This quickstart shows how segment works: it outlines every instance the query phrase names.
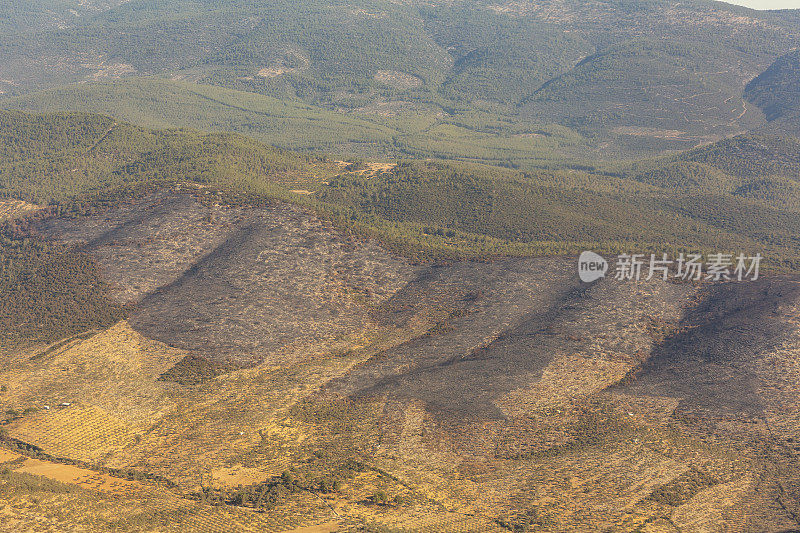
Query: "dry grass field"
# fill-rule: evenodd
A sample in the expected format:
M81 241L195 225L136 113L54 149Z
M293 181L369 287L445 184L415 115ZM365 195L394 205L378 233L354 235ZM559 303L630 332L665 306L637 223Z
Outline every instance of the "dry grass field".
M103 215L114 235L98 235L99 221L52 221L46 230L93 250L123 296L137 303L129 319L51 346L22 347L0 371L0 404L5 417L0 452L0 531L200 531L393 532L581 531L640 532L792 530L797 527L800 420L796 415L800 366L800 311L796 279L772 277L741 287L608 280L586 287L575 279L572 262L561 258L413 266L370 243L352 241L297 208L270 208L257 212L219 210L203 231L192 225L200 207L178 196L167 210L141 208L135 221L124 211ZM162 255L169 258L145 280L147 262ZM258 357L226 358L251 349ZM252 229L242 238L241 224Z
M42 208L36 205L19 200L11 199L2 199L0 202L0 221L9 220L35 211Z

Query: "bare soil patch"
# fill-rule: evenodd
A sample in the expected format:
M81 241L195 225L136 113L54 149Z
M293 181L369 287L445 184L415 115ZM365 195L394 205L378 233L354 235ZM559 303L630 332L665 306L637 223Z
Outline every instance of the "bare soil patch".
M418 87L423 83L421 79L413 75L404 72L384 70L378 70L374 76L374 79L379 82L396 88L402 90Z

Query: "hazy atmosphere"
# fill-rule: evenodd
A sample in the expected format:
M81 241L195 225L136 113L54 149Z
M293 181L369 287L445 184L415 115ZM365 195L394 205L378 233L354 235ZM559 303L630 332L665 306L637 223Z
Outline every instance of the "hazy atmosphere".
M788 9L800 9L800 1L794 0L725 0L732 4L744 6L754 9L765 10Z
M0 0L0 532L179 533L787 533L800 531L800 10L754 10L703 0ZM800 7L792 2L747 2L757 8Z

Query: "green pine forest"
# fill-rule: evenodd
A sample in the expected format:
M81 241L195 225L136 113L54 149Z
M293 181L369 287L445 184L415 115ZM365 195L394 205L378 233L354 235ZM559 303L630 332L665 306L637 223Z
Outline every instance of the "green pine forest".
M45 206L64 217L90 214L124 200L133 190L191 181L212 187L233 202L261 202L276 198L301 203L347 227L376 237L399 250L424 258L470 257L486 259L503 255L572 253L588 246L610 250L713 249L768 253L776 267L793 267L800 233L800 198L795 177L800 173L800 142L790 138L746 134L673 156L593 167L519 170L473 163L437 160L400 159L390 171L358 170L356 163L344 168L331 157L281 150L236 133L202 133L184 129L148 129L95 114L58 113L34 115L16 111L0 112L3 142L0 169L0 195ZM299 195L295 190L313 191Z
M24 4L0 0L0 200L23 200L42 209L0 222L0 293L4 294L0 316L17 318L0 326L5 335L47 331L52 340L109 324L127 311L104 297L106 288L91 255L36 238L29 228L33 217L95 215L141 193L187 183L200 184L219 201L251 205L284 200L300 204L348 231L379 240L387 247L418 261L485 260L514 255L572 255L589 248L605 254L694 251L763 254L766 268L778 271L800 270L800 60L800 17L793 11L761 12L703 0L675 4L665 0L546 0L538 3L337 1L163 0L105 1L38 0Z

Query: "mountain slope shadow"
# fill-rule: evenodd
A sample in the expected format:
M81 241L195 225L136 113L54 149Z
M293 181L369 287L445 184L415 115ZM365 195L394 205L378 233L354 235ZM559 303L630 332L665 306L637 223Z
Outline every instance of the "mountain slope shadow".
M537 349L537 333L553 322L565 302L577 296L577 278L570 269L556 261L529 260L500 262L492 265L472 264L453 268L468 270L462 281L484 294L471 304L463 315L449 321L446 328L437 327L423 336L412 339L362 366L334 385L334 389L358 397L382 395L398 398L412 398L424 401L430 410L459 417L498 418L504 416L491 401L514 388L522 376L540 372L552 358L552 353ZM517 284L529 284L527 291ZM535 287L546 290L530 292ZM519 291L508 290L515 285Z
M481 289L483 295L464 316L449 322L447 328L415 338L373 359L331 384L330 391L356 398L379 397L414 399L423 401L429 410L447 418L464 419L499 419L507 416L496 402L512 391L536 389L543 372L556 357L578 354L589 359L604 359L609 353L633 367L639 352L650 350L651 340L643 325L652 317L674 312L685 300L687 289L674 284L658 283L641 284L607 281L588 286L579 281L571 263L562 259L502 262L492 267L500 273L514 269L521 279L514 292L503 288L511 277L508 273L494 275L477 267L472 276L482 278Z
M755 365L760 356L782 343L796 326L788 322L781 306L792 305L800 295L800 284L795 280L779 277L744 283L727 283L711 285L704 289L701 302L689 311L682 321L680 329L654 348L649 358L627 385L619 385L611 389L636 395L667 396L681 399L675 415L691 414L707 421L735 418L752 418L760 416L764 408L758 390L760 384Z
M251 215L247 209L216 205L205 205L193 193L175 190L162 190L115 207L99 215L75 218L53 218L42 221L37 229L44 236L72 244L85 251L95 254L99 261L105 278L112 284L112 296L126 303L138 302L148 293L175 281L185 271L225 241Z
M128 323L141 333L219 365L249 366L265 360L273 363L290 362L316 352L302 349L349 335L362 335L374 321L369 309L378 306L412 279L418 269L372 242L353 239L305 209L277 201L261 207L233 206L222 203L209 191L174 187L133 199L98 215L76 218L53 218L42 221L37 229L42 235L74 245L97 256L104 278L112 285L115 298L136 305Z
M262 209L253 210L222 243L169 284L147 295L140 303L130 320L131 327L150 337L190 351L215 362L249 366L263 361L288 363L306 355L303 348L328 340L362 332L371 322L367 303L377 304L402 286L413 273L413 268L371 242L351 242L324 222L303 210L284 203Z

